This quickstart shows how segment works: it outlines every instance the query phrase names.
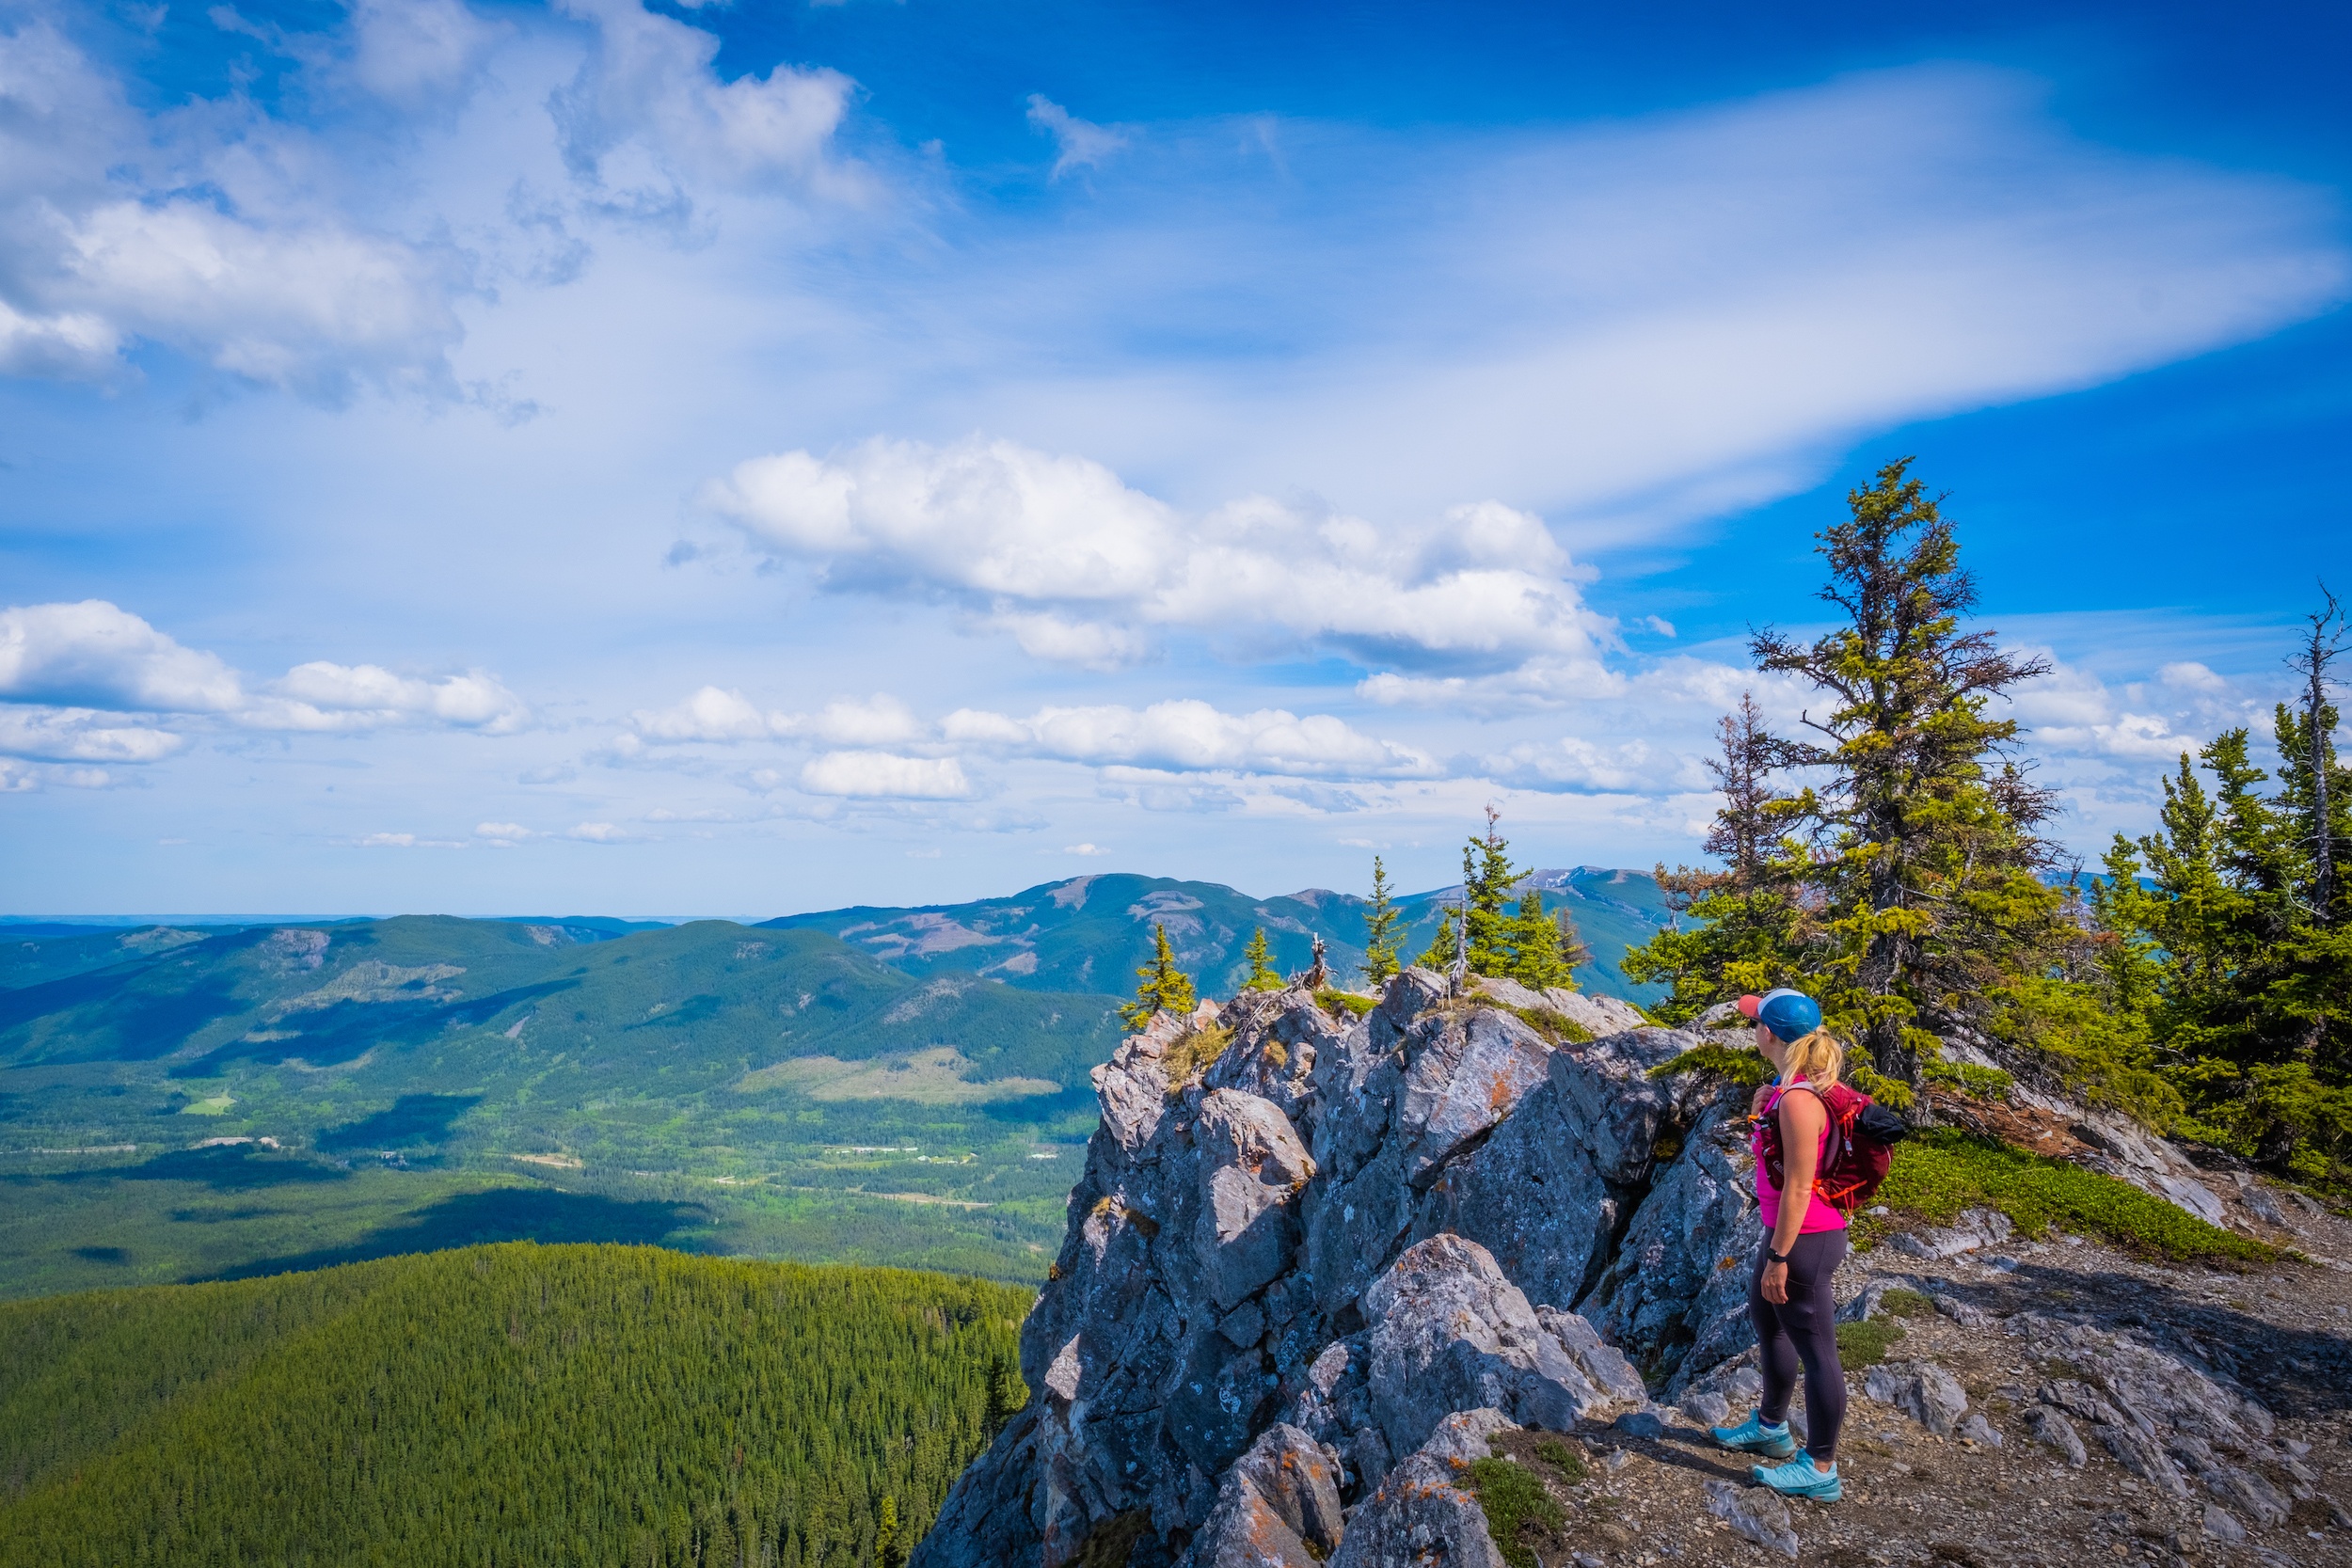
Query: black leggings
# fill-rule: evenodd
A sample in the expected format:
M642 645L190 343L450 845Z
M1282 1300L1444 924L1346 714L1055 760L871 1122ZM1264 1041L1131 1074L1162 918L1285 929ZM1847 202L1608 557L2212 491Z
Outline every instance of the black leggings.
M1764 1299L1760 1283L1766 1260L1761 1247L1749 1283L1749 1309L1757 1336L1764 1389L1759 1415L1770 1423L1785 1421L1802 1362L1808 1422L1806 1451L1820 1464L1833 1461L1848 1398L1837 1351L1832 1277L1846 1253L1847 1232L1840 1228L1800 1235L1789 1250L1786 1303L1775 1305Z

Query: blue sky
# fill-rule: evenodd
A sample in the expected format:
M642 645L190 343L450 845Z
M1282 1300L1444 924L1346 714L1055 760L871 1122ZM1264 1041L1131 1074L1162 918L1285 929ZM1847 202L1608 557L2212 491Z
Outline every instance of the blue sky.
M2058 664L2014 709L2078 847L2147 826L2166 759L2273 702L2316 575L2351 582L2339 455L2352 447L2352 105L2339 88L2347 24L2333 8L1081 6L245 3L0 7L0 844L12 911L725 912L953 899L1114 866L1272 891L1361 884L1376 849L1409 887L1438 884L1488 800L1528 859L1638 866L1695 853L1712 721L1745 686L1788 719L1807 695L1743 670L1746 629L1818 619L1812 535L1877 464L1911 452L1959 520L1990 625Z

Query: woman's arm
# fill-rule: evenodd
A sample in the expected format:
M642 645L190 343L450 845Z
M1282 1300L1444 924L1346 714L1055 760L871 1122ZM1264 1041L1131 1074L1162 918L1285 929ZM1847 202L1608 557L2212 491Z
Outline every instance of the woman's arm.
M1794 1244L1810 1209L1819 1156L1820 1135L1826 1122L1826 1111L1817 1094L1810 1092L1791 1092L1784 1095L1777 1108L1784 1168L1778 1221L1768 1243L1772 1253L1785 1256ZM1766 1300L1778 1306L1787 1302L1787 1264L1768 1262L1760 1285Z

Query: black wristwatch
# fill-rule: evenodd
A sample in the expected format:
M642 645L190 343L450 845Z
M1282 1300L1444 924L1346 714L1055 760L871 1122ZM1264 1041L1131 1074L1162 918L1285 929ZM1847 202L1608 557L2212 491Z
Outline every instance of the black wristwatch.
M1764 1253L1769 1262L1786 1265L1790 1261L1790 1255L1773 1252L1768 1243Z

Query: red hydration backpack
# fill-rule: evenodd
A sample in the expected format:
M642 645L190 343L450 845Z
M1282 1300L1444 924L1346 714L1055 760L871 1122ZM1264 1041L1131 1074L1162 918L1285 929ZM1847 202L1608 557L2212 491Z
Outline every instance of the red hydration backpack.
M1783 1088L1782 1095L1801 1087L1816 1094L1827 1111L1829 1138L1813 1183L1815 1194L1848 1216L1873 1197L1888 1174L1894 1147L1913 1131L1899 1116L1841 1082L1822 1089L1803 1081ZM1775 1188L1787 1189L1776 1098L1768 1113L1754 1118L1760 1125L1763 1164Z

